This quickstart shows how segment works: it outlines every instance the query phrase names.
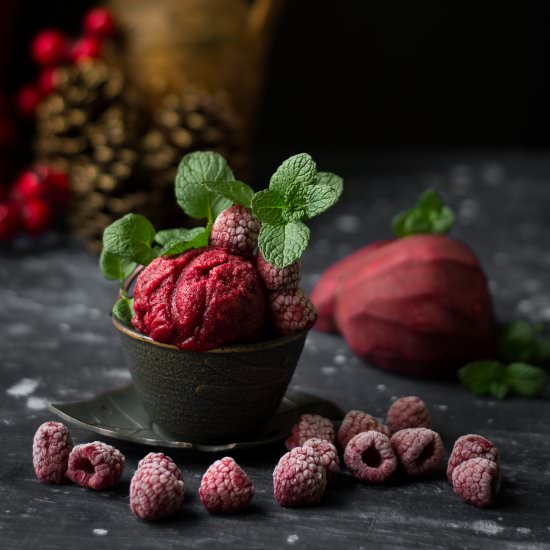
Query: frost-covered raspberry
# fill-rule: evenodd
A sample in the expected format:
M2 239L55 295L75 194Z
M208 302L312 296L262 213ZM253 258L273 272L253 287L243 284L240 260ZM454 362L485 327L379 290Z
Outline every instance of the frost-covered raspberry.
M340 463L336 447L331 443L329 441L317 438L310 438L303 445L303 447L308 447L313 449L319 456L321 465L325 467L327 483L330 483L335 480L340 470Z
M154 453L152 452L147 454L144 458L139 461L138 465L138 469L144 467L148 465L157 465L165 469L174 475L178 480L183 480L181 471L171 458L163 453Z
M296 447L281 457L273 473L274 491L275 498L280 506L289 507L311 506L318 504L324 493L326 486L326 472L317 453L311 447Z
M50 421L42 424L37 430L34 436L32 453L34 469L38 480L44 483L49 483L58 484L66 481L66 474L69 455L73 447L73 443L68 430L62 423Z
M257 269L263 281L266 288L270 290L287 290L298 289L301 277L300 272L300 260L298 260L286 268L278 268L266 261L262 254L259 252L257 259Z
M447 479L452 483L452 474L454 469L461 463L472 458L484 458L499 463L499 452L496 446L490 441L481 435L475 434L467 434L460 437L456 440L447 465Z
M406 474L414 476L419 475L423 475L433 470L440 464L444 457L445 452L442 440L438 433L426 428L411 428L398 431L391 438L391 443L401 466Z
M391 433L394 433L402 429L422 427L427 428L431 428L431 417L427 408L423 400L416 396L410 396L397 399L390 407L387 414L386 423Z
M314 306L304 292L300 289L284 290L270 292L268 298L270 318L273 326L281 335L289 334L296 331L306 330L312 327L316 319L316 311Z
M210 246L223 248L232 253L243 255L252 255L257 245L260 226L260 222L253 214L250 209L240 205L234 204L219 214L213 224L210 239Z
M499 467L496 462L480 457L467 460L456 466L452 474L453 491L458 495L466 502L475 506L482 507L489 506L494 500L499 489L500 483Z
M163 466L160 461L152 461L138 467L130 483L130 507L132 511L138 518L146 520L155 520L170 516L179 509L184 498L185 489L183 480L178 478L174 473Z
M214 513L232 513L237 512L248 506L255 492L254 486L248 476L232 458L225 457L214 462L207 470L202 478L199 490L200 500L208 511Z
M348 443L345 449L344 456L344 461L349 470L354 476L362 481L373 483L382 483L388 479L393 473L397 466L397 460L389 438L385 434L372 430L366 432L362 432L353 437Z
M316 414L306 414L301 416L298 422L293 426L291 434L285 441L285 445L289 451L296 447L302 446L308 439L315 438L321 439L333 443L335 439L335 430L331 420Z
M349 441L356 435L360 433L372 430L380 432L387 436L389 436L388 428L371 415L362 411L356 410L350 410L345 416L338 431L337 438L338 447L343 453Z
M73 448L69 456L68 462L67 477L75 483L84 487L95 490L101 490L115 485L121 476L124 467L125 459L124 455L117 449L100 441L94 441L94 442L78 445Z

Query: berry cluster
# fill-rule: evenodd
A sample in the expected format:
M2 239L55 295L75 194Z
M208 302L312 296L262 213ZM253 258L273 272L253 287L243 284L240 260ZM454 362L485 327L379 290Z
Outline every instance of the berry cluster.
M57 67L69 64L79 63L87 59L100 57L103 40L113 36L117 30L111 12L105 8L97 7L86 13L82 23L83 35L72 41L62 30L52 28L40 31L34 38L30 47L31 57L41 71L35 83L25 85L18 91L17 102L21 115L27 118L32 118L40 101L55 89Z
M272 327L279 335L285 335L297 331L309 329L314 323L316 319L316 314L314 306L304 292L299 288L300 280L300 261L298 260L286 268L278 268L267 262L259 251L255 259L257 270L268 293L268 301L269 315ZM222 212L218 215L212 227L209 244L213 247L223 248L229 252L253 259L257 248L260 223L249 208L236 204Z

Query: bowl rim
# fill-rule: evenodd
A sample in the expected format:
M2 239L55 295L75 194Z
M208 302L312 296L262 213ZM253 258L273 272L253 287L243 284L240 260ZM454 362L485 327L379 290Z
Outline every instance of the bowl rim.
M205 351L187 350L183 350L172 344L164 343L154 340L148 336L142 334L136 330L125 325L112 316L112 322L115 328L123 334L135 340L161 348L187 353L206 353L210 354L251 352L275 348L300 339L305 337L309 331L309 329L296 332L270 340L267 340L255 343L215 348L215 349Z

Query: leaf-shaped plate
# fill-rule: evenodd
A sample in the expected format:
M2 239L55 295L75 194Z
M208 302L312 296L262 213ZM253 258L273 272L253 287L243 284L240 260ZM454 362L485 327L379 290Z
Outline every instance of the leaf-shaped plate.
M331 401L297 390L289 389L275 414L255 438L251 440L218 444L206 444L176 440L153 423L144 409L132 384L122 388L103 393L91 399L78 402L49 405L49 410L63 419L77 426L110 438L129 441L155 447L167 447L183 449L191 449L207 452L214 452L263 446L282 440L289 434L293 425L301 414L318 414L336 420L343 418L343 411Z

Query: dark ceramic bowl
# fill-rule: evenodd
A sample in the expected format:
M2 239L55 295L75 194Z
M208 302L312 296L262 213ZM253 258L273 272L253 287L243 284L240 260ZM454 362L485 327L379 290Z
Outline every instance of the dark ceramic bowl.
M114 326L120 333L129 369L138 395L151 419L164 431L189 441L207 443L244 440L255 435L276 411L284 395L303 349L307 331L260 343L221 348L205 352L197 352L181 350L175 346L155 341L113 319Z

